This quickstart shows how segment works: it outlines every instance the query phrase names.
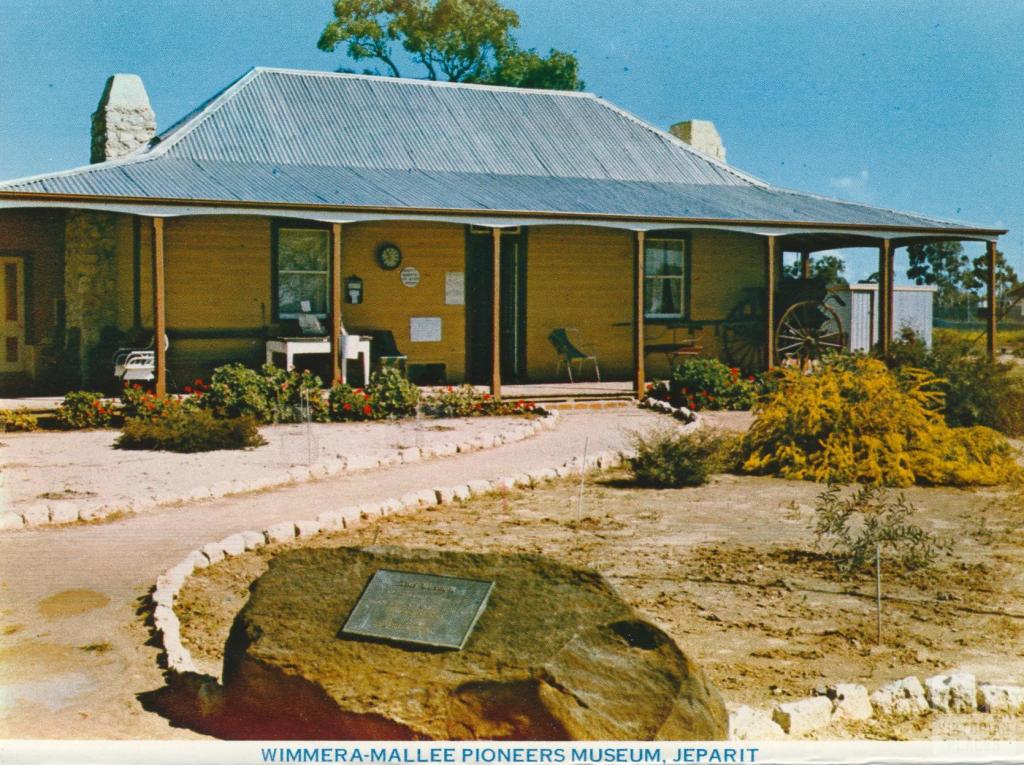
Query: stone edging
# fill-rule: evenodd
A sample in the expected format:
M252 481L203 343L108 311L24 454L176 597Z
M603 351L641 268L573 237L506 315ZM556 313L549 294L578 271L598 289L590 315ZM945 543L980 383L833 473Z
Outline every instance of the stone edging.
M445 442L432 446L399 449L379 459L357 455L320 461L309 467L294 467L277 474L268 474L249 481L235 480L220 481L209 486L195 487L180 494L169 492L150 501L132 502L125 504L101 504L84 500L60 500L36 503L21 513L0 512L0 531L43 526L63 525L80 521L96 521L118 513L136 512L171 504L221 498L227 496L281 487L291 484L407 463L493 448L504 444L523 440L557 424L559 413L539 406L535 409L544 416L515 424L506 431L492 435L480 435L462 442Z
M207 544L192 552L158 577L149 599L152 610L153 625L168 671L172 673L198 672L190 654L181 642L180 623L173 609L174 599L194 571L270 543L286 542L323 533L352 529L383 516L402 511L440 506L495 492L519 488L532 488L553 480L596 469L607 469L621 465L626 457L620 452L607 451L587 456L585 466L581 457L574 457L556 468L541 469L490 480L472 480L458 486L434 488L408 492L400 497L346 507L318 515L315 520L288 521L274 524L261 531L244 531Z
M686 423L687 429L689 426L698 427L700 422L699 415L694 411L686 407L675 407L669 402L656 399L649 396L641 400L636 403L640 407L662 412L669 414L675 418Z
M1005 685L977 682L974 675L966 672L952 672L926 678L923 685L915 675L889 683L869 695L865 686L854 684L838 684L828 687L824 694L778 704L771 711L745 706L737 707L729 716L729 739L734 740L780 740L821 730L834 721L844 720L853 721L877 718L910 718L927 712L950 713L966 713L981 712L1019 714L1024 713L1024 686Z

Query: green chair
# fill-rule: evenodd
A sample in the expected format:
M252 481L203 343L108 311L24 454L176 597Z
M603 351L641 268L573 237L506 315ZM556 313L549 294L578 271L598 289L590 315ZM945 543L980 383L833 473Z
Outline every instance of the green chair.
M596 350L596 346L583 346L582 351L579 342L579 330L575 328L555 328L550 333L548 338L555 350L558 358L556 366L556 378L563 364L567 371L570 383L574 382L572 366L574 362L578 367L578 375L582 375L582 365L588 361L593 363L597 382L600 382L600 374Z

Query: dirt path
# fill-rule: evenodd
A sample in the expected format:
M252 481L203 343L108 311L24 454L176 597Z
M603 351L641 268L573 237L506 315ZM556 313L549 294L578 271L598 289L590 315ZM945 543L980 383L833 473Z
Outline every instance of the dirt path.
M832 562L815 547L811 526L819 484L758 477L716 476L710 485L694 489L644 490L633 487L622 472L597 479L586 491L583 517L577 520L578 482L569 479L541 489L481 499L428 512L390 516L375 525L297 543L308 546L375 544L543 554L601 572L631 604L666 630L704 668L729 702L765 706L810 695L816 687L838 682L856 682L872 688L912 674L922 678L959 668L989 682L1024 683L1024 496L1017 490L908 489L905 496L920 509L915 521L933 533L954 539L951 554L941 556L934 571L904 573L888 561L884 566L883 645L875 643L874 580L871 570L848 581L837 577ZM217 677L230 622L248 596L248 585L281 547L275 545L206 569L188 582L177 604L184 641L202 670ZM1024 738L1024 717L980 715L926 715L904 723L875 721L823 732L821 738Z
M395 496L413 490L553 466L579 454L587 437L592 452L624 446L624 431L663 421L665 417L629 407L585 413L566 414L557 429L498 449L336 478L271 492L204 502L174 509L164 509L103 524L29 530L0 534L0 736L16 738L132 738L195 737L191 731L172 728L162 717L145 711L135 695L163 686L155 647L145 644L150 636L137 611L156 576L197 546L244 529L262 528L277 521L316 516L327 509Z

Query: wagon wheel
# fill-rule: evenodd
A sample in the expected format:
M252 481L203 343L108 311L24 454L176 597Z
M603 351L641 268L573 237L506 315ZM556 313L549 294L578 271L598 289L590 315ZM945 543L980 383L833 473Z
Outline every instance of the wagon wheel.
M764 297L761 290L749 290L742 300L730 310L722 325L722 339L725 356L731 366L738 367L746 373L758 371L764 368L765 358L765 341L764 334L765 320Z
M827 353L842 350L845 346L845 339L841 321L836 311L826 304L816 301L803 301L790 306L781 317L776 334L776 349L780 358L795 358L803 369Z

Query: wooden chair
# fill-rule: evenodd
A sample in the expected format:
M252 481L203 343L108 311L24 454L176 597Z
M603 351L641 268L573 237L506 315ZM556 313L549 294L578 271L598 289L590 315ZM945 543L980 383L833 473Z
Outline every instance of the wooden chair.
M600 382L600 373L596 350L596 346L586 346L582 349L578 346L579 330L575 328L555 328L550 333L548 338L555 350L558 358L555 372L556 378L563 364L567 371L570 383L574 382L572 368L574 362L578 367L578 374L582 374L582 363L589 361L593 363L597 382ZM576 338L575 342L570 336L570 332Z

